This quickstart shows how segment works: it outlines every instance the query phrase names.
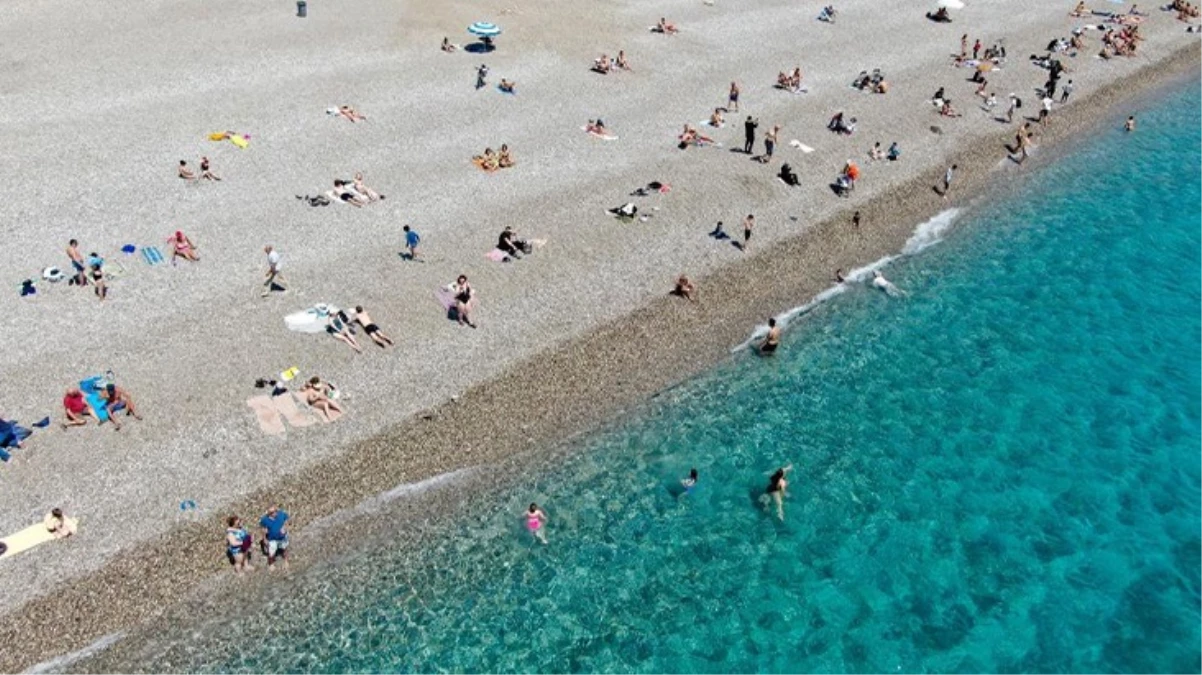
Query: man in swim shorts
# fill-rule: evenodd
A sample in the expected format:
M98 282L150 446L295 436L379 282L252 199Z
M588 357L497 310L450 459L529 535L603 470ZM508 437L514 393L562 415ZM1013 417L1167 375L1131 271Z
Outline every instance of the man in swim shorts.
M287 551L289 542L286 524L289 518L288 514L273 504L268 509L265 515L261 517L260 524L264 532L264 539L265 553L269 570L274 569L274 564L277 557L282 561L284 568L288 568Z
M365 311L362 306L355 307L355 320L359 325L363 327L365 333L378 345L382 347L392 346L394 344L393 340L381 331L378 326Z

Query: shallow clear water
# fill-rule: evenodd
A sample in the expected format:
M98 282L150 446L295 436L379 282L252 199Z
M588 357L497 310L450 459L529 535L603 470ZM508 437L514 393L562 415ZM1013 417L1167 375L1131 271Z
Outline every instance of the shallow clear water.
M860 286L818 308L786 335L782 352L770 360L745 355L663 396L620 427L588 440L552 474L532 478L490 508L477 510L437 544L417 554L381 549L325 566L261 607L242 607L236 617L155 649L140 668L264 671L744 672L1200 671L1200 396L1202 367L1199 90L1196 83L1142 113L1137 134L1108 130L1028 183L1025 199L1007 198L964 215L945 243L888 267L887 273L909 296L894 299ZM784 524L765 514L755 501L772 467L795 464ZM533 498L548 511L550 546L534 545L516 517ZM671 490L692 465L702 472L699 490L680 498Z

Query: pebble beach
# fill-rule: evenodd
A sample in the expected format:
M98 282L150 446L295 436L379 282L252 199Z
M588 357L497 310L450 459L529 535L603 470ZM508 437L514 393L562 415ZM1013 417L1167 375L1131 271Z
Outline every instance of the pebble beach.
M288 2L253 5L163 0L124 15L109 7L20 2L2 29L8 67L0 74L9 102L0 118L8 134L3 260L14 284L50 265L69 266L62 250L71 237L126 268L103 304L85 290L43 283L33 297L3 296L2 367L9 394L0 400L4 419L58 419L61 393L85 377L109 371L134 395L146 420L122 428L39 429L0 471L0 528L19 531L56 505L81 518L80 536L4 560L0 596L9 615L0 642L27 648L1 651L0 668L15 670L87 644L182 598L227 569L217 553L221 517L278 500L304 525L400 484L494 462L580 431L722 359L758 323L829 286L831 276L899 249L917 223L1005 181L1022 168L1004 160L1015 127L980 109L966 70L950 65L961 34L1007 45L1008 61L987 77L1000 100L1015 90L1033 115L1046 73L1026 60L1088 20L1069 17L1070 4L1017 1L968 4L948 26L925 20L926 7L850 0L832 25L814 20L821 6L770 1L748 5L673 1L649 8L636 3L360 3L350 8L311 3L303 20ZM1036 161L1120 103L1138 111L1139 96L1165 77L1198 72L1198 41L1173 16L1150 8L1138 57L1097 60L1098 32L1086 33L1087 49L1067 62L1075 93L1039 135ZM338 383L348 412L339 422L266 436L246 405L255 380L291 367ZM282 317L315 304L364 305L398 345L357 354L330 338L287 331ZM358 171L388 199L357 209L339 203L315 209L298 200ZM151 266L119 252L124 244L157 245L178 228L198 243L201 262ZM447 320L433 293L460 274L468 275L480 296L476 331ZM742 86L741 108L722 129L704 129L721 145L678 150L675 135L723 105L732 79ZM783 126L775 160L765 166L740 153L745 115ZM502 264L484 258L505 225L548 243L524 261ZM496 52L439 51L443 35L463 45L466 25L483 18L504 27ZM289 292L259 298L265 243L283 253ZM705 236L720 219L733 233L748 212L759 222L747 252ZM223 181L198 184L177 179L174 165L208 155ZM513 150L518 166L487 175L470 158L504 142ZM862 179L850 199L838 199L828 187L848 158L862 166ZM884 96L848 87L859 71L881 67L893 88ZM594 57L624 49L633 71L600 75L588 70ZM680 272L700 282L699 303L666 297ZM773 89L777 74L801 65L808 94ZM953 161L962 168L955 191L946 202L930 189ZM422 233L421 262L402 260L404 224ZM943 86L965 116L941 118L928 100ZM651 219L622 224L604 211L633 200ZM824 126L840 109L859 120L855 134L838 137ZM869 162L866 153L875 141L904 148L899 162ZM619 139L604 142L580 128L600 116ZM251 136L245 150L207 137L225 129ZM633 199L629 193L653 180L672 185L665 194ZM774 177L783 160L796 168L801 186L790 188ZM351 104L368 119L355 124L325 111ZM681 28L673 37L646 30L662 15ZM491 85L473 88L479 64L489 65ZM504 77L516 82L516 95L504 95L491 86Z

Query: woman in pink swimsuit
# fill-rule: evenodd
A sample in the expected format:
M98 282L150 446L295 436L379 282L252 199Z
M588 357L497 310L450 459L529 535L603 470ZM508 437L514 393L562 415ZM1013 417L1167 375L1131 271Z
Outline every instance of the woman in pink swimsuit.
M196 252L196 247L190 239L180 231L176 231L167 241L172 248L172 264L177 257L194 262L198 262L199 258Z
M543 528L547 519L546 514L540 509L536 503L531 503L527 511L524 515L527 529L531 532L534 537L544 545L548 543L544 533Z

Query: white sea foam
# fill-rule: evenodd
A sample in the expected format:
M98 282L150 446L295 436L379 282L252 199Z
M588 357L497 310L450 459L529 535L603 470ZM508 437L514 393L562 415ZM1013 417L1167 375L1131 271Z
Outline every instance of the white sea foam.
M441 487L458 479L464 478L475 472L475 466L437 475L418 482L400 484L389 490L366 499L353 507L339 511L314 521L305 528L307 532L319 531L346 521L353 517L377 511L388 504L403 498L420 494Z
M883 257L865 266L853 269L844 275L844 281L822 291L805 304L790 309L774 317L782 331L786 329L791 321L804 315L833 298L847 291L851 284L867 281L874 271L880 270L899 259L917 254L941 242L959 214L960 209L952 208L938 213L930 219L919 224L904 245L901 253ZM765 324L759 324L753 331L747 340L732 349L732 353L738 352L755 344L766 335L769 327Z
M31 674L60 672L68 666L77 661L90 657L103 651L123 638L125 634L121 632L116 632L104 636L84 648L32 666L23 673Z

